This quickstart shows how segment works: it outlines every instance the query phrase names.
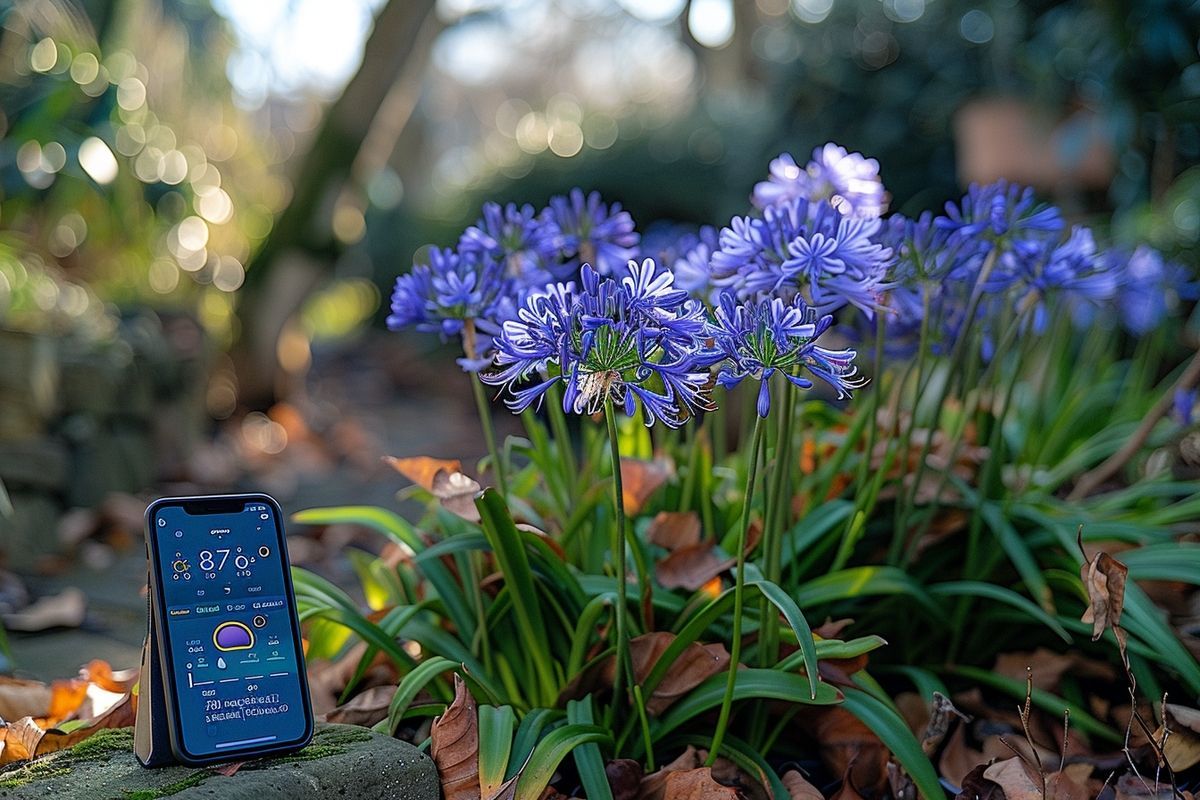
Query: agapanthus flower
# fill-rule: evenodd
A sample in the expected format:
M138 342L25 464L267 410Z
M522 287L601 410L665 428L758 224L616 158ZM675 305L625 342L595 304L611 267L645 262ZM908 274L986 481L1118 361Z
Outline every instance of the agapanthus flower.
M1068 304L1087 303L1097 305L1115 297L1121 276L1101 259L1092 231L1084 226L1074 226L1065 239L1028 239L1015 242L1010 250L1001 255L997 267L986 280L986 287L993 292L1010 291L1018 308L1029 302L1036 303L1034 325L1039 332L1044 327L1045 301L1048 296L1063 296Z
M539 402L549 388L558 383L564 384L563 408L567 413L588 414L601 412L609 399L632 417L640 404L647 426L658 420L671 427L681 425L688 415L708 408L709 367L719 355L706 346L708 328L702 304L674 287L671 273L659 271L652 259L627 264L628 276L619 281L584 265L578 289L573 282L552 284L544 291L530 294L513 319L506 321L496 339L495 371L481 375L485 382L504 387L512 395L506 402L515 413Z
M557 226L561 234L563 262L566 268L573 270L583 263L589 264L602 275L615 275L623 273L626 264L636 256L639 237L631 217L618 203L605 204L597 191L585 196L581 189L575 187L566 197L558 196L551 198L545 217Z
M762 218L736 217L720 232L719 249L712 255L711 266L713 286L733 289L743 299L759 294L773 294L787 300L799 292L805 292L811 305L823 312L831 312L850 303L871 316L886 285L887 273L893 259L893 251L876 240L882 225L881 220L846 217L825 201L810 203L801 199L765 208Z
M501 264L507 276L513 279L521 287L542 286L555 279L554 271L558 264L558 256L562 246L562 236L555 221L547 215L539 216L531 205L517 206L511 203L503 207L489 201L483 207L481 219L463 233L459 240L458 251L463 255L476 257L482 261L493 261Z
M391 313L386 322L391 331L411 327L419 331L440 334L443 340L466 334L475 339L474 343L464 340L464 358L458 362L466 369L476 371L490 361L489 342L503 320L514 313L511 279L506 278L502 264L471 255L459 254L450 249L429 248L427 261L415 264L410 272L397 278L391 301Z
M1057 235L1065 226L1058 207L1039 203L1032 189L1001 180L987 185L972 184L959 203L948 202L945 206L945 213L936 219L935 224L947 232L956 240L967 238L978 239L988 250L993 245L1004 246Z
M733 292L725 291L719 297L712 334L716 347L726 357L716 379L722 385L730 389L748 377L760 381L756 413L765 418L770 410L770 378L778 371L792 384L803 389L812 388L814 382L803 376L805 372L818 378L835 389L840 399L866 383L858 376L854 360L856 353L848 349L828 349L815 343L834 323L831 315L820 315L797 296L788 303L778 297L763 297L741 301Z
M754 205L763 209L797 199L810 201L827 200L843 214L854 217L873 218L880 217L887 208L887 194L880 179L878 162L859 153L850 153L843 147L831 142L815 149L809 162L802 168L789 153L783 153L769 165L769 180L756 184L752 197Z
M1157 327L1179 301L1196 299L1197 284L1189 280L1186 271L1181 265L1168 261L1156 249L1143 245L1130 252L1125 249L1114 249L1103 256L1106 264L1113 272L1120 275L1120 288L1116 296L1120 317L1128 329L1135 334L1145 334Z
M675 284L695 296L708 299L713 289L711 263L713 255L719 248L719 234L716 228L709 226L702 226L697 233L695 239L688 248L682 250L672 263L671 269L675 277Z

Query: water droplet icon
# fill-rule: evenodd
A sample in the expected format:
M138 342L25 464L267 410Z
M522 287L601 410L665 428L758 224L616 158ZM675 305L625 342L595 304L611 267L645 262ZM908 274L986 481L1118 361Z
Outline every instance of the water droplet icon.
M226 663L222 656L217 659L217 667L222 670L226 669Z

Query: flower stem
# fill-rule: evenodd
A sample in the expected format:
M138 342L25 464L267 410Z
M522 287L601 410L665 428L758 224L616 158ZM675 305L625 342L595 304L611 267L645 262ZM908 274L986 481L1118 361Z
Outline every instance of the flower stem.
M574 501L576 494L576 484L579 474L573 443L566 421L562 406L561 392L558 384L553 384L548 391L548 414L555 442L562 460L562 465L565 471L568 500Z
M627 558L625 532L626 520L624 508L619 444L614 407L611 398L606 397L604 407L611 456L614 514L614 523L610 547L610 553L614 563L617 601L615 610L616 624L616 660L614 673L613 696L613 706L633 702L636 707L640 694L633 694L632 698L622 696L626 679L632 684L634 680L629 644L627 594ZM644 713L644 709L639 708L639 717Z
M507 499L507 479L505 466L497 445L490 409L482 382L477 374L472 374L472 384L475 401L486 444L495 473L497 488L502 496Z
M477 371L472 373L472 389L483 433L496 477L497 488L504 499L508 498L505 464L498 449L490 409L482 382ZM462 343L464 354L468 360L474 361L479 359L474 319L465 321L462 333Z
M733 618L732 623L733 627L726 687L706 764L711 767L717 758L728 726L741 653L742 624L745 586L746 546L751 516L753 493L757 476L759 457L765 429L762 417L756 416L752 435L743 509L737 547Z

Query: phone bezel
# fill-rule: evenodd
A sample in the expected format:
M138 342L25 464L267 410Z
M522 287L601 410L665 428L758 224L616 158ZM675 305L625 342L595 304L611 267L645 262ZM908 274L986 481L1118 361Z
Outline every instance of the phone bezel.
M275 499L264 493L169 497L158 498L148 506L145 513L146 540L150 567L149 572L154 600L153 607L157 630L154 645L158 648L172 752L178 761L188 766L199 766L294 751L303 747L312 739L315 724L306 672L298 611L296 605L284 530L282 509ZM304 733L297 739L247 747L206 755L197 755L187 751L182 736L182 724L174 675L174 662L168 643L170 634L165 616L165 596L160 574L159 551L155 519L161 508L194 505L205 507L239 504L261 503L272 506L277 547L283 572L288 614L292 629L305 722Z

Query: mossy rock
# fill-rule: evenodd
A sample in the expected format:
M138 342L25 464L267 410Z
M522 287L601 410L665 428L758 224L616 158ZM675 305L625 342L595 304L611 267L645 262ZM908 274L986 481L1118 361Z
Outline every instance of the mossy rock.
M439 800L439 780L431 759L411 745L359 727L340 725L319 725L311 745L293 755L255 760L244 764L234 775L226 777L207 769L195 769L179 766L151 769L142 768L134 758L132 728L100 731L76 747L0 771L0 799L13 800L52 798L59 800L157 800L161 798L231 800L326 800L332 797L350 797L360 800L391 797L400 800Z

